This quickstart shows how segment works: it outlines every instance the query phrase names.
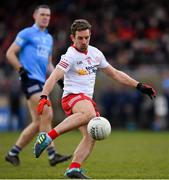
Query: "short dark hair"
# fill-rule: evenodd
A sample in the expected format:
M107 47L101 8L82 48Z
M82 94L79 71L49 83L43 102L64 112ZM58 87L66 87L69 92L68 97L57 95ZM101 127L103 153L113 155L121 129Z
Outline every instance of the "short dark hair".
M42 5L38 5L35 9L34 12L40 9L40 8L49 9L50 9L49 5L43 4Z
M76 32L76 31L80 31L89 29L91 32L91 25L87 20L83 19L78 19L74 20L74 21L71 26L71 34L75 36Z

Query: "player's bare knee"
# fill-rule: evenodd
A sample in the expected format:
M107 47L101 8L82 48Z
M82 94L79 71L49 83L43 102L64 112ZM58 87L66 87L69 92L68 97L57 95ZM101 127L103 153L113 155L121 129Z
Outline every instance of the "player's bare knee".
M45 116L47 120L47 121L51 122L53 117L53 113L49 112L49 113L45 115Z
M43 119L43 122L41 122L41 125L46 124L47 125L51 125L52 124L52 120L50 119Z
M86 125L92 118L96 116L95 113L84 111L86 112L81 112L81 118L83 122L85 122Z
M86 117L87 121L88 123L92 118L96 117L96 113L92 111L88 111L84 112L84 113Z
M49 108L48 110L42 113L42 117L43 121L46 121L51 123L51 122L53 118L53 113Z

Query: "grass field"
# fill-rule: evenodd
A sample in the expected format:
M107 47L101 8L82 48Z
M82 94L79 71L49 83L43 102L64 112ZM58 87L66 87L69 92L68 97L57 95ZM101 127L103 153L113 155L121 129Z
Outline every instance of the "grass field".
M96 146L92 154L89 159L85 162L83 166L86 170L87 175L95 179L150 179L169 178L169 132L143 132L139 131L134 132L120 131L113 131L110 137L103 141L99 141ZM70 161L58 165L54 167L49 166L46 153L43 154L39 159L35 159L32 152L33 142L27 146L24 150L20 155L21 163L20 167L14 167L10 164L4 161L4 156L8 150L18 137L19 133L0 133L0 179L60 179L64 178L63 174L68 165ZM54 142L57 143L59 152L66 154L74 153L72 152L78 143L81 137L78 131L74 131L63 135Z

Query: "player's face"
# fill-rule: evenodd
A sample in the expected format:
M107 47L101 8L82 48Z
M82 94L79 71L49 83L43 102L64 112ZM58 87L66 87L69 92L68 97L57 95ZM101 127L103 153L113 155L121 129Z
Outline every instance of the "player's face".
M50 9L44 8L39 8L36 12L35 10L34 16L35 22L39 27L43 29L47 27L49 24L51 14Z
M74 37L72 34L72 40L74 44L75 47L80 51L85 52L87 49L89 44L90 38L90 36L91 34L89 29L81 31L76 31L76 33Z

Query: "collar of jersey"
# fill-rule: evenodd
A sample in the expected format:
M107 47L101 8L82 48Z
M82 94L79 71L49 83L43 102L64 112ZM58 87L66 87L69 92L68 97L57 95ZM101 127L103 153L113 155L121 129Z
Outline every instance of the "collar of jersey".
M78 49L73 45L71 46L77 50L77 51L86 55L87 55L88 51L87 49L85 52L81 51Z
M48 33L48 30L46 29L43 31L41 31L39 27L35 24L32 26L37 30L41 32Z

